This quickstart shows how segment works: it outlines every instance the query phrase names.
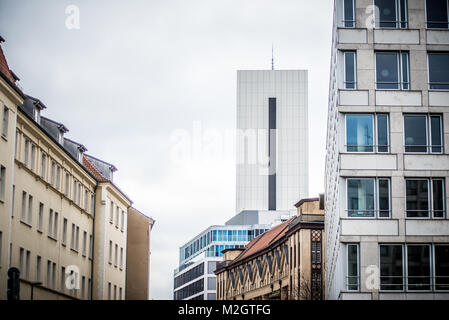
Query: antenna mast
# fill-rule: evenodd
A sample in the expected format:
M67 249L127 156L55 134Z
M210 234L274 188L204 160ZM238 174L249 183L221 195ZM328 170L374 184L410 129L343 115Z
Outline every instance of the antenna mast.
M274 70L274 47L272 43L272 70Z

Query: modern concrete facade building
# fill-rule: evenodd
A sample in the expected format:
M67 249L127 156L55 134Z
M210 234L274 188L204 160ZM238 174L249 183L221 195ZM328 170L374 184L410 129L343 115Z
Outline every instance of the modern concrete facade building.
M308 197L308 74L306 70L254 70L254 71L237 71L237 145L236 213L249 210L276 211L294 211L292 205L298 197L303 198Z
M97 299L124 300L126 293L126 273L130 271L126 264L128 224L128 210L133 202L113 183L113 172L117 170L113 165L86 154L87 149L81 144L65 137L68 130L64 125L40 114L46 107L40 100L24 94L16 83L18 79L11 73L0 47L0 101L3 121L1 125L0 154L1 175L0 182L0 299L6 299L7 270L13 266L20 270L20 299Z
M243 248L249 241L270 229L272 225L245 225L228 224L220 226L211 226L180 248L180 266L174 272L174 300L216 300L216 278L214 272L217 264L222 261L222 252L227 249L236 248Z
M149 276L150 272L151 236L151 231L154 225L155 220L143 214L136 209L132 207L128 209L128 229L127 252L126 300L149 300Z
M447 0L335 0L328 116L327 148L325 182L326 216L326 295L328 299L449 299L449 222L447 212L449 168L449 33Z
M323 299L324 284L323 280L324 274L324 262L322 258L324 254L324 210L320 209L318 198L302 199L296 204L297 215L285 222L274 227L270 230L254 239L244 249L228 249L224 251L223 262L219 264L215 272L217 279L217 299L222 300L318 300Z

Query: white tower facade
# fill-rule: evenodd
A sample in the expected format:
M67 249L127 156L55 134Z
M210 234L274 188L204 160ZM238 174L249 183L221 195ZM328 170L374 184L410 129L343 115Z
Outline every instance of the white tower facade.
M236 209L236 213L252 210L263 211L283 211L292 210L297 200L308 197L308 70L254 70L254 71L237 71L237 120Z

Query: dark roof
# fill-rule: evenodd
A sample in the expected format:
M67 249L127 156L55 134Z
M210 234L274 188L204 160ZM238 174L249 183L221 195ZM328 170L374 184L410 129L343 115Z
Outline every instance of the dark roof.
M313 198L309 198L301 199L297 204L296 202L295 207L297 207L297 208L302 205L302 204L306 202L310 202L319 201L319 198L317 197Z

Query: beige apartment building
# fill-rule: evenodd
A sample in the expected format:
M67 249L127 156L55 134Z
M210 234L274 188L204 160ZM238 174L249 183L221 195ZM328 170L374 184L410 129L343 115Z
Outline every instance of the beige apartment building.
M223 251L223 261L217 268L215 272L217 279L217 300L319 300L324 299L324 284L323 280L324 274L324 263L322 258L324 254L324 212L320 207L320 202L318 198L302 199L296 204L298 215L275 227L253 240L244 249L228 249Z
M87 149L81 144L65 137L68 130L64 125L41 115L41 111L47 107L39 100L25 94L16 85L17 77L11 72L0 47L0 100L2 108L2 120L0 148L1 179L0 184L0 299L6 299L7 270L11 267L17 267L20 271L20 296L21 300L34 299L77 299L122 300L126 299L128 211L132 204L128 196L113 183L113 174L117 169L111 164L87 154Z
M128 234L127 245L128 249L127 254L127 262L126 297L130 300L149 300L149 285L150 263L150 240L151 230L155 222L152 218L148 217L132 207L128 211L128 221L129 229L134 231L129 233Z

